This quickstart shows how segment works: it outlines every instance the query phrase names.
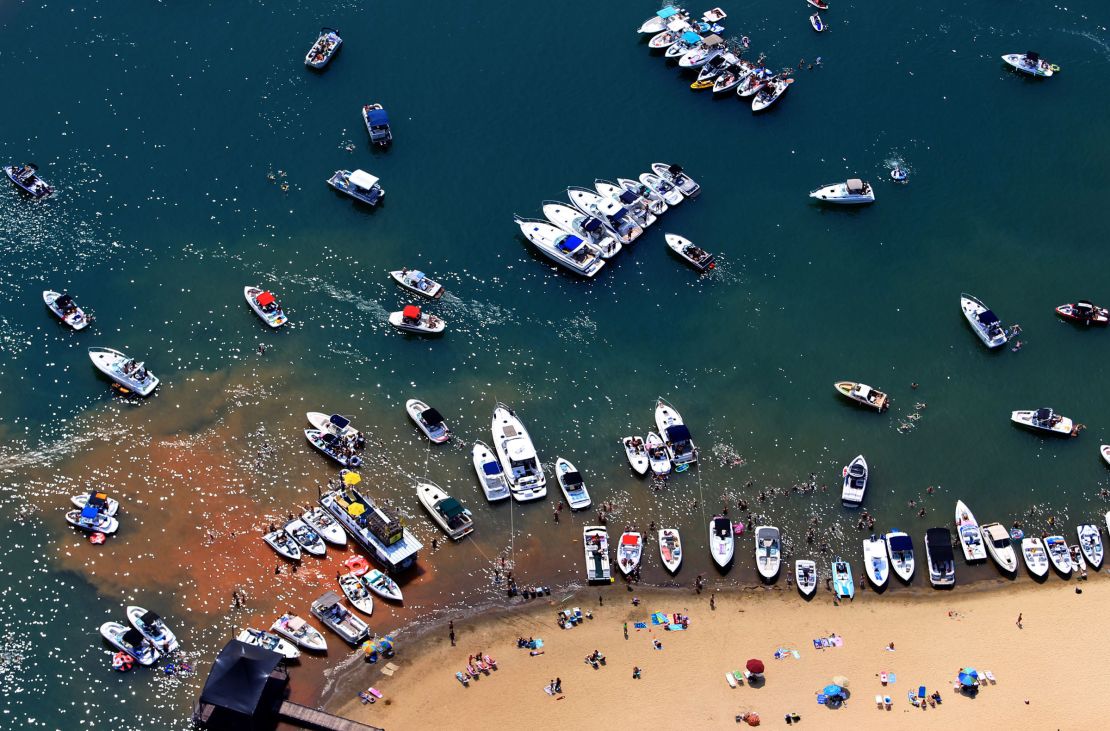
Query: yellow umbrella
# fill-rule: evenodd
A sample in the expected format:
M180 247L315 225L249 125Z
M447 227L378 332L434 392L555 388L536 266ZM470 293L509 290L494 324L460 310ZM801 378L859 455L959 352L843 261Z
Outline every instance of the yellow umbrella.
M356 485L361 481L361 477L358 473L354 472L346 472L343 477L344 484L349 485Z
M350 516L358 516L365 512L365 506L361 503L353 503L348 506L347 510Z
M832 681L833 683L840 686L844 688L849 688L849 681L847 677L840 675L832 677Z

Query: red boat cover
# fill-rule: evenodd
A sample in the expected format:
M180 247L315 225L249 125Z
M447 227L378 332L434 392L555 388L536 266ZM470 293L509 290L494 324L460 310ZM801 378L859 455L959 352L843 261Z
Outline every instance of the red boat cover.
M403 310L403 317L407 319L420 319L421 311L419 307L414 305L406 305Z
M270 292L264 292L257 296L257 301L260 306L265 306L275 302L275 298Z

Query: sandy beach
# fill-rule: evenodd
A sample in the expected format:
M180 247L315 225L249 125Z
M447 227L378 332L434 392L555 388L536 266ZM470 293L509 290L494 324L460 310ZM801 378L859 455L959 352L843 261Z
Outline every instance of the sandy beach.
M401 636L393 675L387 678L373 665L351 670L360 685L377 687L385 697L373 705L362 705L345 680L329 707L347 716L389 729L443 728L480 729L510 718L543 728L584 727L619 710L619 726L627 728L718 728L735 725L737 713L757 711L764 726L785 727L784 714L797 713L805 727L934 728L955 724L980 727L1075 728L1100 724L1107 704L1096 702L1110 682L1110 667L1103 661L1101 644L1087 628L1097 627L1110 597L1110 582L1094 573L1089 581L1064 581L1053 575L1044 584L1011 586L989 581L950 592L924 591L890 597L863 591L853 602L836 606L823 588L808 603L786 587L715 593L715 609L710 608L710 594L681 590L645 590L628 593L623 586L583 590L570 596L543 598L518 609L455 622L456 647L450 646L447 627L439 627L411 645ZM479 649L496 658L498 669L463 688L454 675ZM953 682L964 665L991 672L996 679L971 696L953 691ZM839 709L819 705L816 694L838 674L849 678L850 697ZM766 663L765 682L729 688L725 671L742 670L750 657ZM665 631L650 622L651 613L688 613L690 626L684 631ZM558 609L578 606L595 617L565 631L555 623ZM940 706L912 707L906 694L922 685L941 693ZM516 645L518 636L543 638L543 654L535 656ZM813 639L834 635L844 640L839 648L815 649ZM583 658L596 649L606 656L606 664L595 670ZM558 676L563 692L552 697L543 688ZM875 695L891 696L891 710L877 709ZM881 685L881 672L893 673L893 682ZM642 668L642 678L632 679L633 666Z

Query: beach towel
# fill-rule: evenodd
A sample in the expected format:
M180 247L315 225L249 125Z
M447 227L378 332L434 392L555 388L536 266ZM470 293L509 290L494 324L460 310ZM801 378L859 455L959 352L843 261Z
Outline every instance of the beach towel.
M651 621L653 625L659 625L666 624L670 621L666 614L659 612L657 612L651 615Z
M533 649L538 649L544 646L542 639L537 638L527 645Z
M823 694L818 694L817 697L817 703L822 705L826 705L827 697Z
M644 622L635 622L633 626L637 629L643 629L647 628L647 624Z
M795 659L800 659L800 652L796 650L791 650L791 653Z
M549 695L554 696L555 692L550 685L549 686L545 686L543 689L545 693Z
M671 631L679 631L684 630L687 628L680 624L671 624L666 628Z
M842 637L837 636L835 637L829 638L833 646L839 647L843 646L844 642Z
M826 638L817 638L813 639L814 649L823 649L827 648L831 646L829 640Z
M896 681L896 674L892 672L888 673L888 683L893 685Z

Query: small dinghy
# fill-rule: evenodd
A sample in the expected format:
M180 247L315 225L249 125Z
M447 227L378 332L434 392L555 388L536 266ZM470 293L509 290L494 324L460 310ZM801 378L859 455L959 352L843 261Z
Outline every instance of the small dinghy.
M834 389L843 396L857 403L874 409L881 412L889 408L889 398L887 394L862 383L847 381L834 382Z
M842 473L843 480L842 495L842 504L846 507L857 507L861 504L865 494L869 477L869 467L863 455L858 455L851 463L843 468Z
M1058 535L1048 536L1044 539L1044 544L1049 558L1056 569L1062 574L1067 575L1071 573L1072 569L1070 555L1066 541L1062 536Z
M1045 78L1053 76L1060 68L1041 58L1038 53L1030 51L1024 54L1008 54L1001 57L1003 61L1016 70L1022 73L1036 77L1041 77Z
M313 555L323 557L326 553L326 546L321 536L300 518L297 518L284 524L284 531L295 540L298 545L306 552Z
M4 166L4 171L11 181L26 194L38 199L46 197L53 193L54 189L37 175L38 167L33 162L29 164Z
M428 439L434 443L444 443L450 439L451 433L440 412L418 399L409 399L405 405L406 412Z
M1026 565L1031 574L1038 577L1044 577L1047 573L1049 569L1049 560L1043 541L1038 537L1026 537L1022 539L1021 546L1022 554Z
M421 334L439 334L444 332L446 324L444 320L431 314L422 312L420 307L413 305L406 305L402 311L391 312L388 318L390 324L400 330Z
M643 439L637 436L628 436L621 439L626 456L631 467L636 474L642 476L646 474L650 467L650 463L645 443Z
M763 88L758 91L755 95L752 102L752 110L754 114L765 110L777 102L790 87L794 80L792 79L776 79L771 81Z
M875 202L875 193L873 187L868 183L858 178L851 178L844 182L831 184L814 190L808 196L824 203L843 205L863 205Z
M852 599L854 596L855 586L852 575L850 564L837 556L831 564L833 589L835 594L838 598L845 598Z
M362 112L365 125L372 143L381 147L388 147L393 141L388 114L381 104L374 103L364 105Z
M1011 422L1036 431L1064 437L1073 437L1078 435L1078 429L1072 419L1056 414L1052 408L1041 408L1034 410L1021 410L1013 411L1011 415Z
M590 506L591 500L581 474L571 462L558 456L555 463L555 470L558 482L571 510L585 509Z
M347 543L347 536L342 526L333 519L328 513L319 506L315 506L301 514L301 519L327 542L335 546L344 547Z
M892 570L901 580L908 583L911 579L915 569L915 560L912 539L904 532L894 528L887 532L883 538L886 544Z
M757 526L754 531L756 567L761 577L769 581L774 579L780 570L781 562L781 540L779 528L771 526Z
M661 560L665 568L672 574L676 573L679 568L682 561L682 553L680 533L677 529L660 529L658 532L658 542Z
M390 271L389 273L396 283L407 290L424 297L436 300L440 299L445 292L444 286L430 278L422 271L404 268L400 270Z
M436 484L428 482L423 482L416 485L417 497L437 525L453 540L459 540L473 532L474 524L470 511L464 508L457 499L451 497Z
M270 629L283 636L302 648L312 651L323 652L327 650L326 640L322 633L307 623L303 618L291 613L287 613L276 619Z
M733 558L735 547L732 522L726 516L714 516L709 523L709 546L713 561L720 567L724 569Z
M344 440L338 437L334 433L326 432L316 429L305 429L304 434L312 446L347 468L358 468L362 463L361 457L355 453L354 447Z
M338 29L322 27L318 38L306 56L305 63L308 67L319 70L327 66L341 46L342 42Z
M863 553L867 576L870 582L878 589L882 589L887 583L889 576L889 562L885 542L873 534L869 539L863 541Z
M664 237L669 248L699 272L704 273L715 268L715 257L694 244L689 240L679 235L668 233Z
M999 567L1008 573L1015 573L1017 569L1017 560L1009 531L999 523L991 523L980 526L980 531L989 554Z
M653 173L674 186L687 198L696 197L700 192L700 185L689 176L680 165L655 162L651 167Z
M381 571L374 569L364 575L363 579L365 585L368 589L381 597L393 601L400 602L404 599L402 593L396 582Z
M618 566L622 573L627 576L636 570L641 561L643 546L643 537L639 532L629 531L621 535L617 551L617 560Z
M682 202L685 198L681 192L671 183L652 173L642 173L639 177L640 182L646 187L654 192L664 199L669 206L675 206Z
M500 462L493 452L484 442L476 441L472 448L472 462L485 496L490 502L510 498L510 491L504 471Z
M1007 341L1007 336L997 315L978 299L968 293L961 293L960 298L961 310L970 326L979 338L987 347L992 349L1004 345Z
M263 540L280 555L288 559L296 561L301 559L301 547L292 537L283 530L280 529L263 535Z
M986 551L976 518L962 500L958 500L955 509L955 521L961 545L965 558L968 562L986 560Z
M90 358L96 368L127 392L134 393L141 396L148 396L156 389L160 382L158 378L148 371L143 363L130 359L121 352L110 348L100 347L92 347L88 349Z
M179 646L176 636L166 625L163 619L154 612L138 606L133 605L126 608L127 617L132 626L137 630L147 639L153 643L162 654L168 654L177 650Z
M347 573L338 577L339 584L344 594L353 607L367 615L372 615L373 609L373 597L364 583L363 578L352 573Z
M300 657L300 651L290 642L270 632L248 628L241 631L236 638L241 642L263 648L279 654L288 660L294 660Z
M106 493L98 491L92 491L70 497L71 503L76 507L82 510L89 506L93 507L99 512L105 515L114 517L117 513L119 508L119 504L117 500L109 497Z
M822 32L826 30L826 26L823 21L819 14L816 12L809 17L811 25L816 32Z
M663 440L656 432L649 432L646 437L645 442L645 446L650 467L653 474L660 476L666 475L670 473L672 469L672 465L669 453Z
M925 554L929 572L930 583L935 588L951 586L955 584L955 565L951 532L946 528L931 528L926 530L925 541Z
M611 567L608 552L608 534L605 526L584 526L583 531L586 571L588 582L611 582Z
M47 290L43 290L43 297L45 305L60 319L74 330L84 329L90 321L86 314L75 302L69 294Z
M1088 562L1096 571L1100 568L1102 564L1104 556L1104 547L1098 527L1092 524L1084 524L1077 527L1077 532L1079 541L1079 545Z
M804 560L800 559L795 561L795 579L798 589L803 596L810 596L814 594L817 586L817 567L816 562L809 560Z
M326 182L335 190L372 206L376 206L384 197L385 193L380 184L379 178L361 169L357 169L353 171L343 170L337 170Z
M688 17L685 11L681 8L676 6L668 5L657 11L655 15L646 20L639 28L638 33L657 33L665 27L670 22L677 18Z
M630 193L643 199L652 213L658 216L664 213L669 209L669 205L662 195L658 193L640 181L626 178L617 178L617 182L625 191Z
M1088 301L1081 300L1073 304L1065 304L1055 308L1057 314L1069 321L1085 325L1105 325L1110 323L1110 310L1095 305Z
M106 622L100 626L100 633L104 639L119 650L134 658L139 663L144 666L151 666L158 660L161 655L152 642L136 629L116 622Z
M244 296L249 306L266 324L275 329L285 324L288 320L280 304L272 293L253 286L244 286Z
M118 522L116 518L103 512L95 506L87 505L79 510L72 510L65 513L65 520L78 529L93 533L101 533L108 535L115 533L118 529Z

